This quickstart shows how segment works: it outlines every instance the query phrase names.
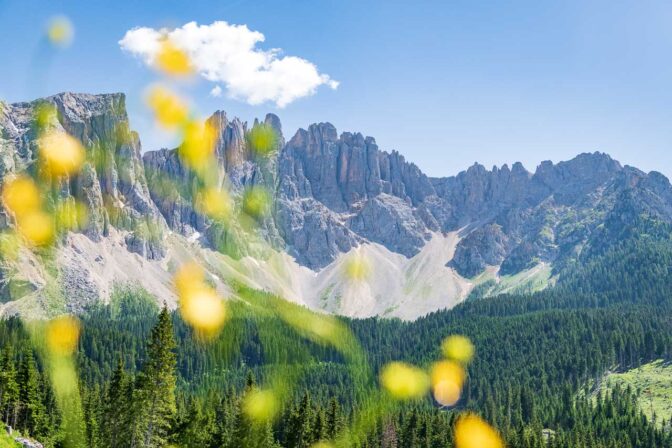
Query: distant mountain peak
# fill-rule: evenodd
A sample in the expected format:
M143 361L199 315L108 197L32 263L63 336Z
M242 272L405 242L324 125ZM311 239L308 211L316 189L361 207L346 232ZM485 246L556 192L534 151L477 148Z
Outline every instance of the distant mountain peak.
M429 178L414 164L408 161L397 151L381 151L373 138L357 132L341 132L329 123L316 123L298 131L285 144L280 117L268 113L263 120L280 134L278 149L267 157L257 157L248 145L248 124L219 110L207 118L216 130L215 151L220 182L238 201L248 187L263 187L273 199L272 212L258 221L257 234L275 250L288 253L298 263L326 276L349 251L369 245L408 260L424 259L422 266L435 266L440 275L456 275L461 286L451 290L450 304L468 293L466 276L515 274L542 264L545 270L575 261L584 248L616 238L612 225L629 226L633 216L645 215L672 223L672 186L660 172L645 173L622 165L603 152L584 153L564 162L543 161L532 174L519 162L488 170L478 162L452 177ZM36 102L8 105L0 119L0 177L26 169L36 158L31 112L40 101L52 102L60 112L55 124L82 141L86 148L103 151L106 163L99 167L88 167L61 192L87 204L92 216L83 233L95 243L119 234L127 250L153 261L170 256L167 231L236 258L259 255L253 245L238 244L239 232L234 225L223 226L202 215L194 205L193 174L182 163L175 150L146 151L141 157L139 136L130 130L123 94L86 95L66 92ZM141 228L149 222L159 230L158 237L148 238ZM439 255L439 240L447 238L446 253ZM414 262L399 261L396 265L412 270ZM430 303L440 303L441 292L436 291ZM165 179L173 185L167 189Z

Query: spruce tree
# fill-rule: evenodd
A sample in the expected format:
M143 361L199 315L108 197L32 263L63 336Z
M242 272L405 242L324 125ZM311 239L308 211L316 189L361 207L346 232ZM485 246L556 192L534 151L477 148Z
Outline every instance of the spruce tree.
M326 437L330 440L334 440L337 436L343 427L343 418L338 401L332 397L329 402L326 417Z
M158 322L152 329L147 349L147 358L142 370L139 374L134 399L137 412L135 416L137 424L132 443L133 447L153 448L162 447L167 444L167 437L176 414L176 401L175 397L176 379L175 367L176 367L175 343L171 318L165 304L159 315Z
M29 348L24 351L19 368L17 381L19 385L19 416L15 426L33 436L45 435L46 430L47 419L40 392L40 382L41 380L32 349Z
M123 359L119 357L116 368L115 368L105 395L105 403L103 411L101 430L102 434L103 446L107 448L122 448L128 445L130 438L128 428L130 421L130 403L127 395L129 386L130 380L124 369Z
M239 398L234 425L233 433L227 448L273 448L277 446L274 439L272 428L269 422L255 422L250 420L243 411L242 406L244 402L244 397L256 388L256 382L252 373L248 372L246 380L246 387L243 395Z
M19 403L19 386L17 382L17 372L13 353L11 346L7 345L3 351L0 361L0 419L12 426L16 426L18 417Z
M305 392L298 406L291 413L288 425L288 448L309 448L313 441L313 417L310 396L308 392Z

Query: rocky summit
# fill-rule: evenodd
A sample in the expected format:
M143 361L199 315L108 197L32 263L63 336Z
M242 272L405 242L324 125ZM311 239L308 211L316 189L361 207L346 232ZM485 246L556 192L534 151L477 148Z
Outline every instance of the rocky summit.
M142 150L139 136L131 130L123 94L92 95L65 93L32 102L6 105L0 109L0 178L37 169L36 110L46 102L57 109L49 124L79 139L91 156L77 177L56 179L60 196L82 202L90 212L80 231L66 236L59 243L54 270L43 266L28 252L12 262L3 261L1 313L48 314L63 309L82 311L90 301L105 300L122 284L141 286L162 301L175 303L169 278L178 264L196 258L211 274L223 292L230 280L243 281L318 310L354 316L386 315L412 319L438 309L449 308L466 299L475 287L487 283L489 294L544 288L567 267L583 260L590 252L618 242L642 216L672 223L672 186L662 174L624 166L604 153L582 154L564 163L543 162L531 173L519 163L488 169L477 163L454 177L431 178L397 152L380 150L374 138L357 133L340 133L329 123L312 124L285 140L279 117L268 113L263 122L278 134L277 148L268 155L255 154L248 146L249 125L218 110L208 120L216 134L215 149L219 182L238 200L246 189L261 187L270 197L270 211L253 223L258 242L242 238L245 231L239 223L221 224L205 217L195 204L194 175L180 160L176 149ZM354 254L370 264L370 274L354 283L341 275ZM12 220L2 211L0 227L9 228Z

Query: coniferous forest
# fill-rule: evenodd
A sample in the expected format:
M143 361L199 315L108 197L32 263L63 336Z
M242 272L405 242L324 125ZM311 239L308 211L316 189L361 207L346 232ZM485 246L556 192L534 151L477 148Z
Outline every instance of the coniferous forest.
M605 392L595 386L606 371L628 369L656 359L672 358L672 302L668 286L672 283L672 251L667 240L646 235L633 238L595 254L579 269L568 269L553 288L527 296L502 296L470 301L452 310L437 312L412 322L378 318L341 321L350 328L362 346L367 366L375 373L390 361L401 360L423 366L438 358L441 340L452 333L468 336L477 348L461 398L453 408L442 407L430 398L398 403L375 416L367 432L355 441L360 447L452 447L453 427L459 411L472 410L497 429L508 447L672 447L671 422L647 420L637 403L637 391L618 387ZM155 306L155 300L138 290L119 290L110 304L93 306L83 315L77 357L82 417L76 431L80 447L140 447L169 446L192 447L311 447L321 441L333 440L367 411L367 387L363 373L347 366L343 353L296 334L284 321L273 316L237 313L218 337L206 343L176 314ZM57 411L53 390L29 330L19 319L0 320L0 340L4 341L0 363L0 417L8 425L53 447L66 446L74 431ZM256 392L279 368L285 377L298 378L275 420L261 424L249 420L242 408L245 397ZM258 291L245 291L262 305L278 299ZM233 302L232 306L245 308L248 304Z

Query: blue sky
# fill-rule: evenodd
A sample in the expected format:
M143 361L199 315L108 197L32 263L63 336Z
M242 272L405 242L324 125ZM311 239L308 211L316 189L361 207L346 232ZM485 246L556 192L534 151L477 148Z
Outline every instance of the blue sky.
M180 86L205 116L218 108L249 121L270 111L279 114L287 137L312 122L331 121L340 130L358 131L375 137L383 150L397 149L431 176L454 174L477 161L487 166L520 161L532 171L541 160L563 161L581 152L603 150L623 163L672 175L672 6L669 2L625 1L502 2L446 1L440 2L264 0L176 1L0 1L0 45L3 63L0 72L0 97L10 102L32 99L66 90L93 93L125 91L133 129L139 130L145 150L173 144L171 137L156 130L142 100L145 88L159 76L120 48L118 42L131 27L179 27L192 20L204 25L219 20L245 25L265 35L264 49L282 48L285 54L305 58L341 84L336 91L321 86L315 95L297 100L280 110L272 103L255 106L236 100L208 96L213 84L203 80ZM75 26L74 44L62 51L49 51L42 38L46 22L56 14L67 15Z

